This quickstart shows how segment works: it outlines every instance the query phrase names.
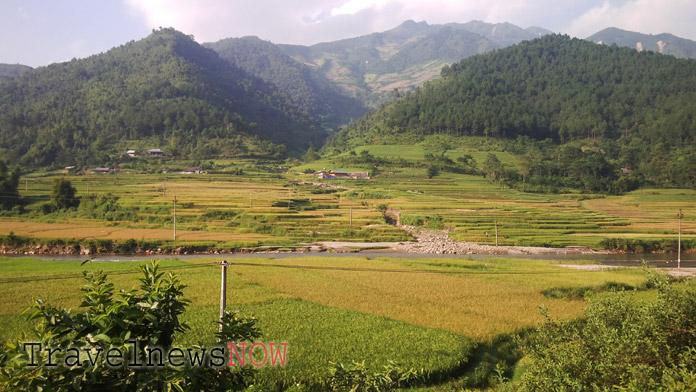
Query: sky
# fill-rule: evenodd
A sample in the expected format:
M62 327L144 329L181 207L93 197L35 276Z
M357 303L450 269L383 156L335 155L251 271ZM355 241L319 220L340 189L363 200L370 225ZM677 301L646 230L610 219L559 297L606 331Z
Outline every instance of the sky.
M696 41L696 0L304 0L47 0L0 0L0 63L23 64L35 67L100 53L133 40L142 39L158 27L172 27L194 37L199 42L211 42L226 38L254 35L275 43L308 45L389 30L407 20L424 21L430 24L461 23L476 20L492 23L508 22L521 27L537 26L576 37L585 38L607 27L614 27L650 34L669 33Z

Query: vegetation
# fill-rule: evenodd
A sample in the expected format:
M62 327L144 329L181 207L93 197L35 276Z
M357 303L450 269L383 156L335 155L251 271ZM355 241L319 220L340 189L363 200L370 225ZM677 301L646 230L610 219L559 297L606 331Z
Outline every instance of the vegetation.
M77 207L80 203L80 199L76 197L76 189L72 186L71 182L63 178L54 179L50 197L53 205L56 209L64 209Z
M528 391L565 390L609 390L622 389L634 391L683 391L696 389L696 293L693 286L679 287L669 284L666 278L657 276L652 279L658 290L658 297L652 300L642 300L629 293L618 293L593 298L584 313L585 318L572 321L558 322L547 319L527 345L528 360L517 390Z

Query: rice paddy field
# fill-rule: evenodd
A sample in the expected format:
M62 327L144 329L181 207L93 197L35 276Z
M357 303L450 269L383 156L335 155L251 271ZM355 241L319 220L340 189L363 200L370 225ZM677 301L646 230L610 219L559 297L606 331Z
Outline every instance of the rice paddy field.
M329 362L365 361L369 368L377 369L391 361L422 370L431 384L460 375L472 366L476 348L502 334L511 334L542 321L538 308L545 306L556 319L579 317L586 302L581 299L549 298L541 293L548 288L599 287L607 281L637 287L646 280L646 273L639 269L620 269L601 271L588 271L563 268L551 261L505 259L470 260L463 258L439 259L416 259L349 257L333 258L313 256L276 259L236 258L228 269L227 308L257 317L263 335L260 342L288 342L288 365L284 368L263 367L257 374L262 383L285 386L298 382L318 388L325 387L329 374ZM32 330L20 312L38 298L57 306L79 310L83 270L105 270L118 289L137 288L138 262L89 262L40 260L28 258L0 258L0 337L4 340ZM192 328L175 342L183 345L195 343L213 344L219 308L220 268L212 259L163 260L160 265L164 271L176 273L186 285L185 297L192 301L184 318Z
M55 238L156 241L177 245L206 244L229 249L294 246L319 241L389 242L411 240L407 233L387 223L382 212L386 208L399 214L403 221L431 221L435 217L454 239L494 244L496 222L501 245L539 246L581 246L596 247L605 238L676 239L678 227L677 213L683 211L682 234L685 239L696 238L696 191L680 189L643 189L620 196L581 194L533 194L501 187L477 176L446 173L427 180L424 167L417 165L424 160L424 151L420 144L358 147L358 153L364 150L375 156L389 159L397 157L416 164L408 167L386 167L370 180L318 180L312 172L323 168L364 171L364 167L336 166L336 158L317 161L292 167L245 170L243 175L227 173L223 170L199 175L130 173L125 170L112 175L71 175L64 173L33 174L22 178L20 193L26 202L25 213L0 215L0 235L14 235L48 239ZM52 180L59 176L67 178L77 190L77 196L85 198L111 195L118 198L118 212L103 217L86 211L58 211L43 215L41 205L48 203ZM481 161L488 152L463 147L446 152L451 159L468 153ZM515 157L507 152L494 152L502 162L515 166ZM174 198L176 198L177 242L173 241ZM217 165L234 167L238 162L221 162Z

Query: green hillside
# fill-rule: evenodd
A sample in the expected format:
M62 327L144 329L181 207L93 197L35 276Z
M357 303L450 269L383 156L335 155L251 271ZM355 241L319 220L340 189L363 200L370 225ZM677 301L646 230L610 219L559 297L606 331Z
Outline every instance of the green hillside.
M251 77L222 59L213 51L200 46L192 38L172 29L161 29L146 38L85 59L52 65L27 72L0 85L0 155L10 162L31 166L91 164L110 162L137 141L146 140L151 148L162 148L165 152L176 156L201 157L283 154L284 147L272 143L285 144L291 150L303 150L311 143L320 146L326 135L323 128L285 95L266 83Z
M536 140L548 139L552 145L571 144L579 153L567 153L566 160L598 162L599 157L590 158L588 148L613 165L595 170L611 173L623 167L643 181L662 186L696 186L696 174L693 168L696 152L696 62L653 53L594 44L587 41L554 35L526 42L488 54L471 57L443 69L443 78L430 83L383 109L370 114L333 137L330 146L342 149L368 144L401 143L422 140L425 135L436 134L479 136L509 139L523 138L516 148L523 153ZM548 160L564 164L560 150L554 155L547 147L543 152ZM578 169L564 167L567 176ZM590 188L610 190L607 184Z

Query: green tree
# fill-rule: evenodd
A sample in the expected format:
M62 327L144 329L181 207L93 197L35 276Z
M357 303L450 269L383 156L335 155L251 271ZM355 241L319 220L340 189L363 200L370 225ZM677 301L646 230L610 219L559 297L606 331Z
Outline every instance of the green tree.
M8 209L10 208L19 202L19 197L18 188L20 175L20 171L19 167L15 167L12 171L8 171L8 168L3 160L0 160L0 209Z
M51 203L58 209L71 208L79 206L80 202L80 199L76 197L76 189L72 186L71 182L62 178L60 178L53 181L51 196Z
M427 178L431 179L439 175L440 171L440 170L437 166L433 165L432 165L428 167L426 172Z

